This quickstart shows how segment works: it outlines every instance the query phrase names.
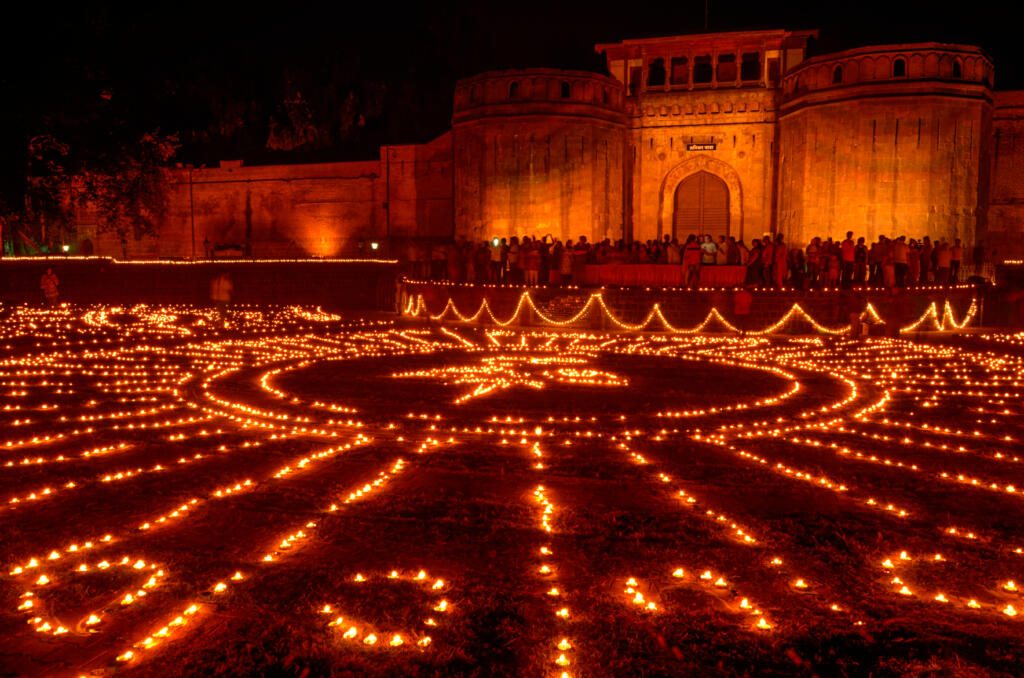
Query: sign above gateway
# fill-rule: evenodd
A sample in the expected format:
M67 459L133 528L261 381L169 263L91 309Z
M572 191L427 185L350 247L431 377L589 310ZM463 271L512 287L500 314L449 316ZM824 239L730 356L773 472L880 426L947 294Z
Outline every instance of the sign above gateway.
M717 146L715 143L690 143L686 144L686 151L711 151L716 150Z

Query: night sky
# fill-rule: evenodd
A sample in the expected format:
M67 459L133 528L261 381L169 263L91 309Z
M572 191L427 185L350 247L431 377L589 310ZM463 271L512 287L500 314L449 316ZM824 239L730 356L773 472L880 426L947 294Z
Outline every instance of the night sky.
M180 134L179 161L213 165L221 158L244 158L248 164L376 158L379 144L424 142L448 129L454 80L486 70L538 66L601 70L604 62L593 51L594 43L704 31L704 2L678 1L670 3L621 3L616 11L601 9L615 3L423 3L409 10L403 4L378 2L354 11L355 3L280 3L269 13L256 4L133 3L81 2L63 10L38 1L6 18L0 40L0 211L18 207L24 183L27 139L48 132L71 147L71 166L150 130ZM871 44L930 40L976 44L988 50L995 63L998 89L1024 88L1024 56L1018 31L1003 5L969 4L952 12L937 2L775 3L711 1L709 23L710 31L776 28L821 30L815 53Z

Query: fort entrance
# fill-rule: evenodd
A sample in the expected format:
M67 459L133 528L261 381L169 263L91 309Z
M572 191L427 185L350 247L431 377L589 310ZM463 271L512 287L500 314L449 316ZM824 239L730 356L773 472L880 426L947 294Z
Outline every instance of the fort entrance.
M672 228L674 237L684 238L691 233L708 234L717 240L720 235L729 236L729 189L725 182L709 172L700 171L681 181L675 190Z

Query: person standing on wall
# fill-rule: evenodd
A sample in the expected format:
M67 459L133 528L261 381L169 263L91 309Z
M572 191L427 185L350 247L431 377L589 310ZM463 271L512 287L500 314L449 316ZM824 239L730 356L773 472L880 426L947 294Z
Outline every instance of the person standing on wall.
M729 236L727 243L727 248L726 265L734 266L738 266L742 264L742 254L739 248L740 244L734 236Z
M677 266L681 264L682 250L676 238L673 237L666 248L666 263L670 265Z
M931 274L934 269L933 264L933 248L931 240L929 236L925 235L922 239L919 257L919 266L920 272L918 280L919 284L926 284L931 281Z
M867 279L868 253L868 249L864 237L859 237L855 248L854 265L854 283L859 286L864 285Z
M891 243L892 256L894 268L895 286L901 288L905 286L909 267L908 260L908 248L905 237L901 235Z
M869 263L869 285L874 286L882 285L882 261L883 257L882 250L885 236L879 235L878 240L872 243L870 247L868 259Z
M52 268L47 268L46 273L41 277L40 286L47 304L50 306L56 306L58 301L59 293L58 289L59 285L59 280Z
M541 283L541 274L543 265L544 255L543 248L547 246L540 241L533 239L530 243L530 248L526 254L526 258L525 262L526 266L527 283L531 285L535 286Z
M571 239L567 239L565 243L562 247L561 253L559 258L558 269L561 274L561 285L570 285L573 281L573 243Z
M884 287L891 289L896 288L896 269L894 253L895 240L885 239L880 247L880 251L882 263L882 274Z
M852 231L846 231L846 237L841 244L841 285L843 289L852 289L855 269L856 249Z
M963 249L960 238L956 238L951 249L950 276L950 284L958 284L963 254Z
M936 276L935 283L942 285L949 284L952 265L952 249L943 238L936 247L934 256L936 261Z
M806 264L804 256L804 250L798 247L794 247L789 249L787 257L788 261L789 278L791 286L799 290L807 290L806 275Z
M745 281L746 285L752 285L756 286L761 284L763 279L763 250L761 240L753 238L751 247L748 252L746 265L747 271Z
M733 265L743 266L746 267L748 263L750 252L743 241L744 240L736 240L730 253L734 253L734 258Z
M490 261L488 278L488 282L495 284L502 282L503 266L503 254L504 242L495 237L490 244Z
M521 250L518 237L513 235L509 240L506 257L506 280L512 284L517 285L523 282L520 256Z
M771 287L773 279L774 249L773 243L770 235L763 236L761 257L762 265L762 274L763 278L761 284L766 288Z
M578 285L584 284L584 274L590 247L587 241L587 237L583 235L578 238L576 245L572 249L571 255L572 271L573 280Z
M912 238L907 245L907 262L906 285L916 285L920 277L920 259L921 251L918 243Z
M774 288L782 289L786 280L788 259L787 254L787 248L783 240L783 234L777 233L772 251L773 257L772 268Z
M821 266L820 268L822 250L820 237L813 237L811 242L807 245L806 250L807 279L809 287L816 287L819 283Z
M702 266L716 265L717 246L714 242L710 234L704 234L703 238L703 242L700 246L701 250L701 260L700 262Z
M728 264L729 254L729 244L725 235L720 235L716 247L715 264L719 266L723 266Z

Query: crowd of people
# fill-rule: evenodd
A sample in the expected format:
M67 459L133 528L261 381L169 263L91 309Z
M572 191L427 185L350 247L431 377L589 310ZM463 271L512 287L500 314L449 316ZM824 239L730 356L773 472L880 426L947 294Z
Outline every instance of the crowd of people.
M755 239L748 245L732 236L690 235L682 242L667 235L662 239L627 243L621 240L592 243L584 236L564 241L526 236L479 242L463 241L424 247L411 241L402 255L411 276L422 278L444 279L456 282L563 285L583 283L583 270L586 265L619 264L657 264L681 266L686 287L698 286L703 266L730 266L746 268L739 276L747 286L801 289L866 286L896 288L929 284L954 284L963 278L965 249L959 238L950 243L942 239L879 236L878 240L867 244L864 237L855 238L851 231L842 241L817 237L804 247L787 244L781 234ZM970 251L973 270L981 270L985 263L984 244L980 242Z

